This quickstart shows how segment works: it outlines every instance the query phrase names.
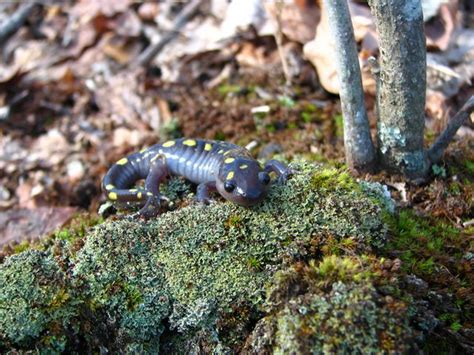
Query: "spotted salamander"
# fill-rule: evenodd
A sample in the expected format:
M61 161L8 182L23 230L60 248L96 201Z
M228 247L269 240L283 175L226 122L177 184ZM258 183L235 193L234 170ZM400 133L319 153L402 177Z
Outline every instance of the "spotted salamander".
M127 206L133 203L143 204L140 214L146 217L156 215L159 211L160 201L166 199L159 193L159 185L169 175L178 175L198 185L196 196L197 201L208 204L211 200L210 193L216 191L226 199L242 206L251 206L260 202L266 195L271 179L269 173L275 172L280 182L286 181L291 173L285 165L275 160L270 160L263 166L253 158L248 150L227 142L198 139L183 139L169 140L169 141L149 147L119 160L110 168L103 180L103 188L109 200ZM138 187L134 184L140 179L145 179L144 187Z

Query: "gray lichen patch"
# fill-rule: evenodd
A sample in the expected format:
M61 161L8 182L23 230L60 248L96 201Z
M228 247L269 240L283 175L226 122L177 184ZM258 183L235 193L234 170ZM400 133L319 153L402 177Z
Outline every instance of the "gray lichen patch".
M399 127L395 126L388 126L383 122L378 123L378 135L380 142L380 150L384 155L391 148L397 149L402 148L406 145L406 137L402 133Z
M63 350L68 339L67 335L70 322L78 312L79 301L75 299L65 273L60 268L52 256L46 253L34 250L29 250L8 258L0 267L0 350L5 349L12 345L30 348L39 338L48 343L50 349L59 352ZM50 330L44 334L46 329Z
M150 222L124 219L99 225L85 237L85 242L60 269L58 264L66 261L53 258L53 248L41 254L26 252L10 258L0 268L0 277L7 286L0 289L0 301L20 295L27 289L23 301L15 307L1 307L3 315L0 325L0 349L12 347L19 349L49 349L53 324L48 317L59 319L60 327L54 326L55 338L62 340L62 350L74 351L80 348L93 351L103 347L109 351L155 352L160 348L181 352L180 346L200 344L209 350L240 349L264 310L267 289L277 271L286 269L295 263L310 259L340 244L355 253L369 252L385 244L387 228L382 220L386 209L377 194L368 193L344 171L300 162L292 166L296 174L284 185L274 185L264 203L249 210L224 201L207 206L195 204L166 213ZM57 314L44 307L34 308L38 304L49 304L62 292L67 295L67 300L59 303ZM33 322L23 328L16 323L15 313L45 321ZM41 284L36 281L37 270L46 270ZM82 339L77 343L70 339Z

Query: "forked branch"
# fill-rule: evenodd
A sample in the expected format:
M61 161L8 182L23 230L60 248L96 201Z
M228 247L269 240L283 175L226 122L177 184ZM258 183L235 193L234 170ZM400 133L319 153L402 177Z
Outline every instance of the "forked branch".
M469 100L468 100L454 117L449 121L445 130L435 141L428 151L428 158L432 164L437 163L441 158L445 150L453 138L457 131L461 126L465 120L469 118L472 112L474 112L474 96L471 96Z

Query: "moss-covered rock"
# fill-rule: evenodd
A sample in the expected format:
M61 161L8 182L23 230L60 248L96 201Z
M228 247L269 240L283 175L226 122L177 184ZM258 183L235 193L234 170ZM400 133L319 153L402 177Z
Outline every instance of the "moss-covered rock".
M382 276L376 268L377 260L368 261L368 258L330 256L325 258L320 263L312 262L307 265L299 265L278 273L267 293L267 316L260 320L253 333L248 339L245 351L251 353L274 353L278 354L299 353L321 354L326 353L353 353L372 354L376 353L401 352L408 350L413 340L412 331L408 324L406 304L380 293L377 286Z
M84 244L67 259L67 273L62 273L51 256L46 256L52 266L67 282L66 294L74 295L73 302L64 303L64 314L78 313L77 317L62 317L63 324L75 330L88 345L88 350L99 349L155 352L161 347L178 354L191 344L204 352L240 350L257 321L269 311L266 302L266 288L275 283L275 272L283 272L296 263L305 262L331 250L349 250L355 254L372 251L385 244L387 230L383 220L384 206L374 193L368 194L343 171L323 168L310 164L294 164L295 175L283 186L272 186L269 196L261 205L247 209L225 202L204 206L191 203L186 207L164 214L155 220L147 222L129 219L103 223L86 236ZM320 324L325 324L335 317L334 312L346 312L347 329L357 329L359 325L351 322L350 312L357 314L356 319L362 319L360 334L365 335L375 323L388 324L393 315L373 296L374 290L370 280L365 278L363 269L358 274L362 281L337 279L322 293L312 292L320 298L302 301L316 317L320 309L311 303L326 304L327 313L321 314ZM13 308L5 308L5 321L1 324L0 335L5 343L26 349L35 347L42 336L17 326L15 334L9 330L14 323ZM281 329L271 334L278 339L292 337L290 320L295 319L292 308L288 309L280 318ZM38 312L38 320L47 316L32 305L50 302L51 295L38 294L39 301L26 300L24 310ZM31 259L31 254L23 253L8 259L0 271L1 277L10 277L5 266L18 268L20 258ZM14 280L10 291L0 290L0 301L22 291ZM369 340L354 338L352 345L359 340L361 350L376 345ZM59 283L52 278L44 282L55 296ZM364 302L372 307L372 313L364 314ZM68 349L78 349L85 344L68 344ZM48 331L49 320L41 323L42 331ZM322 332L320 342L325 343L327 335ZM400 335L408 329L400 326ZM25 277L34 271L27 268ZM285 342L278 340L282 350ZM77 303L82 306L68 308Z
M0 350L3 348L29 346L36 343L38 348L48 348L58 351L64 350L71 320L77 312L78 301L71 296L71 288L65 274L50 255L40 251L30 250L8 258L0 267Z

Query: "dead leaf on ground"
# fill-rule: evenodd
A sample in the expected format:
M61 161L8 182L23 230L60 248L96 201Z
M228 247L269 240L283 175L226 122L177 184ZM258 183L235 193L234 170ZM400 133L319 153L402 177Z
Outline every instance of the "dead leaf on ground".
M326 10L322 6L321 19L317 27L315 38L304 45L304 56L315 66L320 81L325 90L335 94L339 93L339 86L337 72L336 62L334 58L334 53L338 50L335 45L332 39ZM357 41L362 43L361 53L364 58L360 58L361 63L368 57L375 54L377 48L375 27L372 17L368 8L350 1L349 6L352 17L352 21L354 29L354 35ZM373 78L368 70L362 70L363 78L362 78L364 89L372 92L375 88L375 84ZM361 64L361 68L365 67Z
M451 0L449 4L442 4L438 10L438 15L425 25L425 30L427 42L427 47L436 50L447 50L451 43L454 32L460 25L456 17L458 13L458 0Z
M70 153L70 146L66 138L63 133L56 129L52 129L46 134L39 137L32 145L31 152L27 158L29 163L38 164L44 167L49 166L55 166L61 163Z
M308 4L304 4L304 6L298 6L294 3L282 2L281 6L273 2L264 2L264 6L267 13L271 20L271 26L268 30L266 28L259 32L260 35L275 34L278 24L278 15L281 19L281 31L289 40L298 42L303 44L308 42L314 38L316 30L316 26L320 20L320 8L314 3ZM271 32L267 33L269 29Z
M0 246L13 242L20 242L26 239L30 240L36 238L46 235L61 227L72 218L77 209L72 207L42 207L33 209L15 209L3 212L0 212L0 237Z

